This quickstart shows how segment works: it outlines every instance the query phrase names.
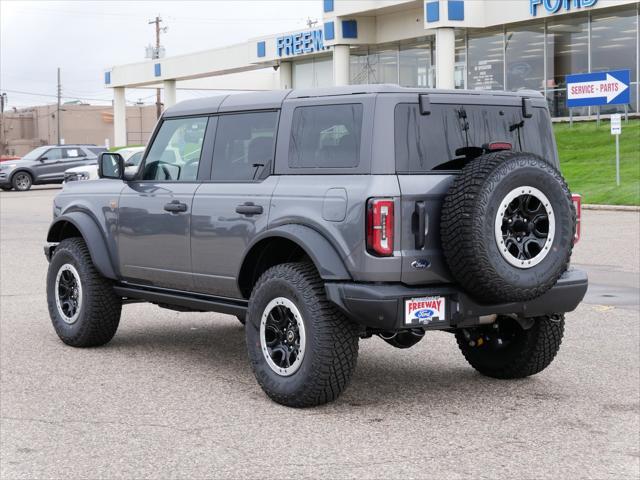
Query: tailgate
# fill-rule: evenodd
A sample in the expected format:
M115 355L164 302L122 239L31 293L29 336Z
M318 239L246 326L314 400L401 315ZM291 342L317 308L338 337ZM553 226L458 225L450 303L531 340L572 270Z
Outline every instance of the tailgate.
M454 177L446 174L427 174L425 175L398 175L399 184L401 193L401 236L400 243L402 259L401 282L410 285L419 285L451 282L451 278L442 252L440 240L440 216L442 202Z

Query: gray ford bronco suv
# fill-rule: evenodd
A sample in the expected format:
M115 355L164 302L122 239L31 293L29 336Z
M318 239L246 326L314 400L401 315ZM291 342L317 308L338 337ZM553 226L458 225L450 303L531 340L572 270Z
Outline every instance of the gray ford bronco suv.
M558 169L558 157L545 98L535 92L508 93L409 89L384 84L320 89L249 93L186 101L168 109L158 123L137 174L128 174L118 153L103 153L99 161L100 180L70 183L55 199L45 252L50 263L47 279L48 307L55 331L64 343L80 348L107 344L116 332L124 304L143 301L179 311L211 311L234 315L244 324L248 354L257 381L269 397L284 405L305 408L334 400L345 389L356 366L359 339L378 336L396 349L416 345L430 329L451 332L469 364L484 375L507 380L537 374L549 365L559 349L564 329L564 313L574 310L587 292L587 274L569 267L576 227L576 212L569 190Z

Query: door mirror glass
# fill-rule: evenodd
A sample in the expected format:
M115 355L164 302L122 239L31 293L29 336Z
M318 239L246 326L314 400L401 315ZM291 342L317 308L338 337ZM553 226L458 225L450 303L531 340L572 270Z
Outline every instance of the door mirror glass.
M41 162L43 162L47 160L49 158L46 156L42 156L44 157L40 157L39 160Z
M99 178L118 179L122 179L124 172L124 161L122 156L119 153L105 152L100 155L98 165L98 172Z

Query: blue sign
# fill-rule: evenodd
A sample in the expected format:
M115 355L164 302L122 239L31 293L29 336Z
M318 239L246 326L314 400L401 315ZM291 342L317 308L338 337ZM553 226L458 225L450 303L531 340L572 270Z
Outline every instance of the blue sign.
M325 49L323 39L323 29L317 29L317 30L295 33L276 38L276 47L278 57L307 54L321 51Z
M585 7L593 7L599 0L530 0L530 12L532 16L537 16L539 6L543 6L547 13L552 14L558 13L562 10L568 11L573 8L578 9Z
M566 77L567 89L567 108L606 105L621 105L630 103L630 70L621 70L619 71L613 71L584 74L569 75Z

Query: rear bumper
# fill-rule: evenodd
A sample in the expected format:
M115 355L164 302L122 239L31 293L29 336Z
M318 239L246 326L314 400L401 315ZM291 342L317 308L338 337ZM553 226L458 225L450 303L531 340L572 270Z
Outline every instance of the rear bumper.
M429 329L444 329L475 325L479 324L481 317L496 314L516 314L523 317L533 317L547 314L566 313L574 310L585 296L588 286L587 274L579 270L568 270L552 289L540 297L530 301L487 305L479 304L454 285L414 288L398 284L327 283L325 288L329 299L347 315L358 323L369 328L388 331L414 327L404 324L405 300L424 297L441 296L446 298L446 318L442 321L434 322L422 327Z

